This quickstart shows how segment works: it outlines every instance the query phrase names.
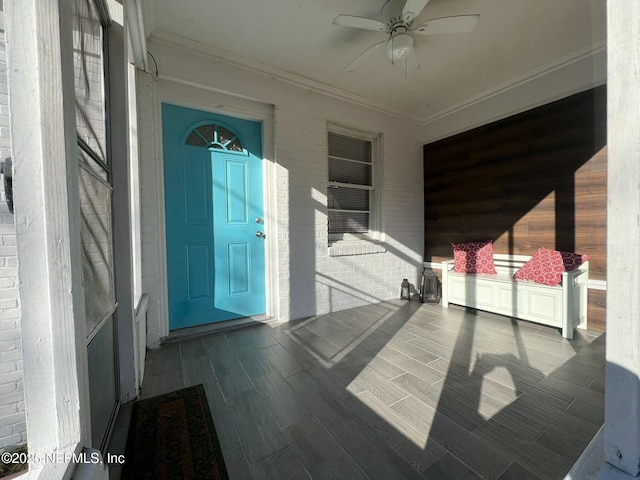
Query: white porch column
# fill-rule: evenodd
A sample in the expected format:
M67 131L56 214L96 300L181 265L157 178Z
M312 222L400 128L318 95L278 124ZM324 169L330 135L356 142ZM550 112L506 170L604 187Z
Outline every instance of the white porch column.
M82 278L75 113L72 45L71 2L67 0L21 0L6 2L7 54L14 174L14 197L22 311L22 340L24 356L24 383L29 454L78 453L89 434L85 314ZM29 478L60 479L70 467L69 460L62 456L56 461L30 465Z
M608 143L607 280L607 308L606 381L604 443L605 462L598 479L630 478L637 476L640 470L640 2L625 0L607 0L608 28Z

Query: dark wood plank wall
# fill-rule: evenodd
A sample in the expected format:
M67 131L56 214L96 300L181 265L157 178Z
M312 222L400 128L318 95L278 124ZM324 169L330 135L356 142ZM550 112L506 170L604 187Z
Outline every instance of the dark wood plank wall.
M424 146L425 261L438 261L452 256L451 243L473 240L494 240L494 252L533 255L540 246L590 255L590 279L606 279L606 87L602 86L502 120ZM604 292L590 290L589 328L604 330Z

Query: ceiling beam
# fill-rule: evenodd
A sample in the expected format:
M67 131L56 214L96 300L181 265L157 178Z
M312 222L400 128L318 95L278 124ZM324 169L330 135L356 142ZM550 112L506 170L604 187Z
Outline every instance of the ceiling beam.
M147 71L149 66L148 62L146 38L141 0L129 0L124 3L125 9L125 23L130 36L134 59L134 63L137 68Z

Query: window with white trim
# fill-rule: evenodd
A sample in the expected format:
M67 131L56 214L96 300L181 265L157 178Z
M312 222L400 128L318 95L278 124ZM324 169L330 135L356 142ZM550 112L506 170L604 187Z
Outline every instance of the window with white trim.
M377 181L378 141L377 136L331 128L328 134L328 169L327 200L329 241L366 239L376 241L379 229L379 217Z

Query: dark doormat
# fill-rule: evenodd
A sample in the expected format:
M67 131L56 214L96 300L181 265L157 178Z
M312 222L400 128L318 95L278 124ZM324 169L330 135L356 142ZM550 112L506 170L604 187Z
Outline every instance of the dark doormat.
M227 480L228 476L208 406L204 388L202 384L140 401L134 403L121 479L186 480Z

